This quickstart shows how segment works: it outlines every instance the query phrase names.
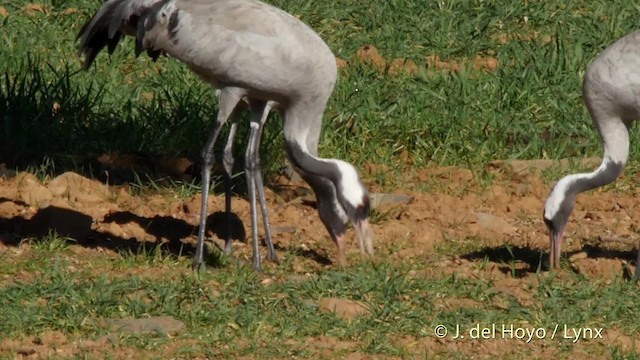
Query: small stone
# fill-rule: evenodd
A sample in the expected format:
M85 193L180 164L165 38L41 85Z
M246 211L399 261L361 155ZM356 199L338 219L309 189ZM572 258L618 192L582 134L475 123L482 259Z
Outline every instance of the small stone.
M370 204L371 208L376 208L382 205L387 204L406 204L411 203L414 199L414 197L409 195L397 194L372 193L370 196Z

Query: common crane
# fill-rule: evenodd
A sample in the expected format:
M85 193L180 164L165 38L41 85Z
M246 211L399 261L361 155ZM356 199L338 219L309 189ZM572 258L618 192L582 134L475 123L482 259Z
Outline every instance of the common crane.
M544 221L550 233L550 268L559 268L563 234L579 193L614 182L621 173L628 159L629 151L629 128L633 121L640 118L640 67L640 31L636 31L623 37L608 47L591 62L586 71L583 82L583 96L585 104L602 141L603 149L603 159L601 165L593 172L566 175L556 183L544 205ZM636 269L636 277L640 274Z
M349 221L353 224L362 254L373 256L373 237L369 223L370 200L368 192L352 164L336 159L320 158L317 152L323 114L337 78L337 69L333 53L320 36L300 20L280 9L256 0L107 0L90 20L83 26L78 36L80 40L79 54L85 56L85 70L91 65L100 51L106 47L111 54L123 35L135 36L135 52L137 56L144 51L154 60L164 53L183 62L197 75L223 92L230 88L244 89L249 104L251 120L248 165L250 174L255 174L255 157L261 117L269 101L278 102L284 119L285 150L292 165L315 192L319 216L337 246L339 263L345 263L344 237ZM224 122L219 115L202 152L202 204L196 250L192 264L195 270L205 265L203 258L208 196L211 179L211 169L215 162L213 147ZM262 269L258 248L255 191L249 185L249 196L252 206L253 267L257 270Z

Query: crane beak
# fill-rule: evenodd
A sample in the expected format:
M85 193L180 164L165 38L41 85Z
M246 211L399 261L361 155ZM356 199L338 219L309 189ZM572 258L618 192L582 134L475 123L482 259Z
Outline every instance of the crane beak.
M560 267L560 262L561 246L563 235L564 229L557 231L550 231L550 249L549 260L551 269L556 269Z
M366 219L354 221L353 223L356 235L360 247L361 255L368 255L371 259L374 255L373 242L373 237L368 219L369 218L364 218Z

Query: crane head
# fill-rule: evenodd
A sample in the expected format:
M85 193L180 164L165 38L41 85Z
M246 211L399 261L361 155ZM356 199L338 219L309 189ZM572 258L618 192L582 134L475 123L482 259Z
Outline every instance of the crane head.
M373 236L369 225L370 203L369 192L361 181L355 168L350 164L340 160L334 160L339 170L339 176L336 182L336 191L337 199L348 219L353 224L362 255L373 256Z
M330 160L337 163L338 170L332 179L307 172L297 167L296 168L302 177L313 189L316 196L317 208L320 218L338 248L338 263L342 264L346 263L345 255L344 238L349 222L353 225L362 255L373 256L373 237L370 227L369 221L370 203L368 191L361 182L355 169L350 164L337 160Z
M550 251L549 256L550 268L554 269L560 267L560 262L561 246L564 232L575 203L576 194L572 187L573 182L570 175L560 180L553 188L545 203L543 217L544 222L549 232L550 238Z

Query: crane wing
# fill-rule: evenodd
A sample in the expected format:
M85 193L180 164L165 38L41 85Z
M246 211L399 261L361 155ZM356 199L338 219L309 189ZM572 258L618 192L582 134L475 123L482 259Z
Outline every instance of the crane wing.
M162 8L165 4L173 0L106 0L96 14L83 25L77 37L80 41L78 54L85 57L84 68L87 69L93 62L100 51L106 47L111 55L124 34L136 37L136 56L144 50L140 36L140 30L145 31L141 20ZM161 54L160 50L147 49L147 54L155 60Z

